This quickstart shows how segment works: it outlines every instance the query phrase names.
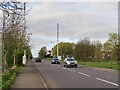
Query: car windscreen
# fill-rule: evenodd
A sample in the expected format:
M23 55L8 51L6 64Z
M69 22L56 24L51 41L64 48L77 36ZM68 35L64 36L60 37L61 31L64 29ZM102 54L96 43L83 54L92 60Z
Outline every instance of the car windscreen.
M67 59L67 61L76 61L73 59Z

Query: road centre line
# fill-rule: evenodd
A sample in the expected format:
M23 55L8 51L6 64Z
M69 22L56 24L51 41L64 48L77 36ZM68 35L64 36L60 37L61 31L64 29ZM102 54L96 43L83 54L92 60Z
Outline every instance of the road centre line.
M100 78L96 78L97 80L105 82L116 86L120 86L118 84L105 80Z
M74 70L70 69L67 70L75 72Z
M100 78L95 78L98 80L106 83L111 84L118 87L119 85L115 83L105 80ZM80 72L78 72L79 74L84 75L88 77L90 76L90 75ZM74 71L75 72L74 70L68 69L64 67L61 68L66 69L70 71ZM59 67L61 66L53 65L55 66ZM45 87L47 86L45 85L44 85ZM54 64L50 64L52 65ZM47 63L48 63L48 62L47 61Z
M90 75L84 73L78 72L78 73L89 77Z
M73 70L69 69L67 70L71 71Z

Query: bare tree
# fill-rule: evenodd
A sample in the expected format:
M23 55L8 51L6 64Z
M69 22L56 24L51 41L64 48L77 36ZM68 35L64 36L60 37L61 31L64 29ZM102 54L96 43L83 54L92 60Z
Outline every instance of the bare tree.
M25 7L25 3L20 2L6 1L2 1L4 2L0 2L0 8L3 12L3 17L2 24L3 22L2 29L2 58L3 64L2 62L3 68L3 72L7 72L8 68L9 64L8 66L7 55L9 51L10 53L10 49L12 46L13 50L13 56L14 58L13 63L15 68L16 60L16 56L21 50L21 48L26 47L24 46L28 45L29 37L26 37L26 25L25 16L26 16L28 11L24 11L26 10ZM10 44L11 43L13 44Z

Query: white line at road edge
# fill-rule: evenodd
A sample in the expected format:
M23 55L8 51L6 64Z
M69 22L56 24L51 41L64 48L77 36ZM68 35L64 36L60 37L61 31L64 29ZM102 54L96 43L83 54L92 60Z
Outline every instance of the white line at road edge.
M47 88L48 88L41 75L39 74L40 77L46 89Z
M65 69L67 68L63 67L61 68Z
M89 77L90 75L83 73L80 72L78 73Z
M117 86L119 86L119 85L112 82L107 81L103 79L97 78L95 79L99 80L110 84Z

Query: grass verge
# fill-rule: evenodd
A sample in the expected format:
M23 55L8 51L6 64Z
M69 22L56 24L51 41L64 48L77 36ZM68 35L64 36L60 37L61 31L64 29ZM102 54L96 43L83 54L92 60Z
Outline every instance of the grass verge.
M107 68L111 69L120 70L120 65L117 65L117 62L79 62L78 60L78 64L81 65L89 66L96 67Z
M2 77L2 90L10 90L11 85L13 85L17 76L20 72L22 68L23 67L17 67L14 69L12 69L7 72L7 74L3 74Z
M78 64L78 65L82 65L94 67L107 68L109 69L120 70L120 65L116 64L118 63L114 61L110 61L106 62L107 61L99 62L92 62L94 61L88 62L81 62L77 60ZM46 60L50 60L51 62L52 58L46 58ZM64 60L60 61L63 62L63 61Z
M45 58L46 60L50 60L51 62L52 58Z

